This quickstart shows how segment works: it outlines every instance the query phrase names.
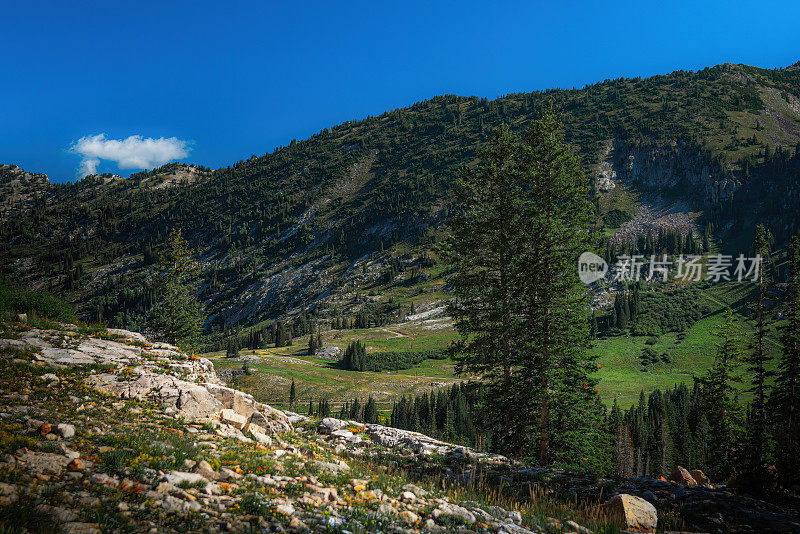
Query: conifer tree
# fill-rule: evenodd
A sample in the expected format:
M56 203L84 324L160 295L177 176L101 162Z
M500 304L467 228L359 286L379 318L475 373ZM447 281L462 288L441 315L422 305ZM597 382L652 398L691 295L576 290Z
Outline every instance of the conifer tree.
M166 340L171 343L181 345L188 349L193 348L199 341L203 319L202 309L196 297L200 268L192 258L192 251L179 230L173 230L169 236L165 253L161 256L159 273L156 279L160 300L151 313L151 326Z
M737 371L742 355L742 337L741 330L735 322L732 311L728 308L725 313L723 325L714 333L720 338L713 365L700 380L702 387L702 397L703 411L708 420L710 439L707 444L707 458L709 467L719 477L725 477L731 474L740 440L742 420L742 412L738 400L737 384L742 381Z
M349 419L357 421L361 419L361 404L357 398L353 400L350 408Z
M289 399L290 410L294 410L296 399L296 388L294 379L293 378L291 384L290 388Z
M750 409L747 428L747 460L750 470L754 471L762 468L767 439L767 425L766 402L768 398L770 385L767 381L773 374L769 369L771 358L765 343L767 311L766 306L766 294L770 284L770 247L771 235L762 224L757 226L754 244L754 249L756 254L761 257L761 267L758 280L758 292L757 299L754 304L756 319L756 328L754 333L753 346L746 358L749 373L752 378L751 386L748 391L753 393L753 399Z
M501 452L511 452L515 447L515 427L521 429L526 423L510 419L515 405L513 382L517 356L514 340L521 321L515 320L515 301L520 298L514 266L516 253L512 245L514 235L512 224L515 188L512 178L519 174L516 169L520 142L504 125L498 128L490 145L480 154L481 160L476 169L464 168L456 192L461 209L449 224L452 231L455 275L451 278L459 305L450 310L462 340L454 346L458 352L457 372L468 371L482 376L487 389L487 418L494 427L495 442ZM439 391L436 416L438 429L443 429L446 422L446 403L442 403ZM515 452L521 452L517 444Z
M276 326L275 343L275 348L286 346L286 334L284 325L282 321L278 321Z
M557 119L550 111L534 122L524 140L517 139L506 127L500 127L475 170L465 169L457 192L461 210L451 223L455 274L452 280L458 303L450 309L462 339L456 346L459 370L480 374L487 385L485 415L495 429L494 440L501 452L535 459L540 465L555 463L577 469L590 469L597 458L597 444L603 441L599 421L602 412L593 380L588 375L592 360L587 356L589 312L585 291L577 276L576 258L589 247L593 205L589 197L590 183L572 150L564 142Z
M377 406L374 398L370 395L367 403L364 410L364 423L372 423L374 424L378 422Z
M783 349L774 386L770 400L773 428L776 446L775 453L779 475L785 486L791 483L796 484L800 473L800 458L797 453L800 448L800 237L794 235L790 241L788 258L789 276L787 323L783 328L781 338Z

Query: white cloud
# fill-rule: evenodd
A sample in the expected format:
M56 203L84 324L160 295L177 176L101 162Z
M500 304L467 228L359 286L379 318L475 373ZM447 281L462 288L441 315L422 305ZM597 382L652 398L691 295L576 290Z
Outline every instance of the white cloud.
M83 156L77 173L80 177L96 173L101 160L115 161L120 169L148 169L160 166L170 161L186 158L189 154L189 142L172 137L168 138L145 138L140 135L133 135L123 140L107 139L104 133L96 135L82 137L72 144L69 151Z

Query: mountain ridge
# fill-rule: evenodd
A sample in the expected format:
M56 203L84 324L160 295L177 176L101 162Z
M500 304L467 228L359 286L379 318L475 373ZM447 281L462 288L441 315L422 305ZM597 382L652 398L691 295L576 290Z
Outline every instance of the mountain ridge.
M170 228L180 227L196 248L204 270L201 297L212 317L206 327L212 331L303 312L325 300L332 310L342 286L368 287L352 267L386 274L394 260L414 267L441 237L441 227L451 208L450 190L461 166L472 164L494 127L505 122L517 133L544 107L555 104L561 111L566 136L591 170L606 162L623 183L640 192L680 199L698 208L717 227L738 233L767 212L759 206L782 206L770 217L783 223L778 240L796 230L797 193L791 188L800 140L800 71L725 64L693 72L679 71L651 77L607 80L578 89L558 89L505 95L494 100L446 94L362 120L343 123L259 157L253 157L213 171L194 165L201 179L160 188L147 185L169 183L168 176L188 172L192 165L176 163L116 180L103 175L68 184L33 184L23 195L0 195L5 278L53 288L78 304L83 316L123 324L125 314L141 315L153 301L146 286L153 258ZM738 194L757 206L748 213Z

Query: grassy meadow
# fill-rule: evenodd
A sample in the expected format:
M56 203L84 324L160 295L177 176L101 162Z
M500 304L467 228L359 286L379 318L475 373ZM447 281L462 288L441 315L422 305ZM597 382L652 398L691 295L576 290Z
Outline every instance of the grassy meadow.
M426 360L411 369L379 372L360 372L344 370L335 362L307 356L308 337L294 339L292 346L240 352L240 358L225 358L224 352L208 354L218 371L241 369L244 363L241 356L251 357L245 362L251 374L236 376L236 386L253 394L259 401L287 408L291 380L295 381L298 398L295 409L305 411L311 399L315 404L325 397L335 410L344 402L357 398L364 400L373 395L384 413L403 395L413 395L474 377L455 375L453 360ZM602 400L608 407L616 400L620 407L628 407L636 402L641 392L670 388L682 383L690 384L712 364L717 341L714 331L720 327L726 306L735 311L744 334L752 333L753 326L744 318L754 285L728 282L712 285L702 291L702 299L709 312L683 332L669 332L656 337L624 335L595 339L590 350L599 364L596 376ZM335 345L343 351L350 342L358 340L366 344L368 353L391 351L423 351L445 348L458 337L448 318L435 314L412 321L370 329L329 330L323 333L324 346ZM776 325L770 325L768 343L777 357L779 347ZM666 358L655 363L643 364L642 353L647 348ZM425 304L431 305L430 293L425 293Z

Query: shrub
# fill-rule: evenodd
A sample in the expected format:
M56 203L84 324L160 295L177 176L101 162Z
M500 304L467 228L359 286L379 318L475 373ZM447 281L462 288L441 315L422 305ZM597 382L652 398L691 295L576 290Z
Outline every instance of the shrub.
M621 227L625 223L632 219L631 215L624 211L617 209L613 209L606 214L603 218L603 221L606 226L610 228L617 228Z
M29 290L0 286L0 315L15 313L35 314L40 317L44 317L63 322L71 322L74 318L74 310L67 302L45 291Z

